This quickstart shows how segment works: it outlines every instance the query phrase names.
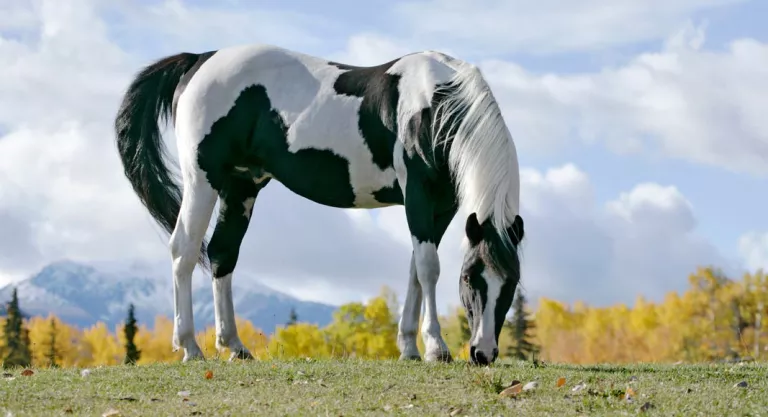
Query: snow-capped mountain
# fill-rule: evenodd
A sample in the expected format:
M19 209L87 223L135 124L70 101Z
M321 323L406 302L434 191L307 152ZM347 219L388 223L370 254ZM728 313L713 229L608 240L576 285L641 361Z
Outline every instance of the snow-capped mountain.
M173 316L173 300L170 268L139 263L84 264L71 261L60 261L48 265L35 275L23 281L0 288L0 303L4 305L11 297L13 287L17 287L21 310L30 315L47 315L52 312L66 322L81 327L90 326L102 320L112 329L126 318L128 303L134 303L138 322L152 327L157 315ZM295 309L300 321L315 323L323 326L331 321L332 313L337 307L325 304L300 300L249 280L233 280L235 314L251 321L254 325L267 333L272 333L276 326L284 324L288 320L291 308ZM203 280L195 276L193 296L195 326L199 331L214 324L213 297L209 279Z

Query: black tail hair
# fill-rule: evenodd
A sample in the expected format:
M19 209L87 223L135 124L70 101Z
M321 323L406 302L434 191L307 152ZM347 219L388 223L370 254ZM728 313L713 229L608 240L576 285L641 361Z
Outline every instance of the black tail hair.
M201 55L192 53L180 53L175 55L165 57L147 66L137 74L126 91L115 120L116 143L124 169L125 174L139 198L152 216L168 234L172 233L175 227L180 208L182 194L179 186L174 180L168 168L168 158L159 123L169 121L175 108L174 97L177 87L182 78L200 59ZM206 241L202 243L198 264L207 269Z

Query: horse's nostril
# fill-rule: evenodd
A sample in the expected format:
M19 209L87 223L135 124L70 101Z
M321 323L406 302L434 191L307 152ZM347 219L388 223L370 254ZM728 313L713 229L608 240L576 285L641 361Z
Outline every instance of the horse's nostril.
M475 351L475 359L478 364L485 365L489 363L488 359L483 352L479 351Z

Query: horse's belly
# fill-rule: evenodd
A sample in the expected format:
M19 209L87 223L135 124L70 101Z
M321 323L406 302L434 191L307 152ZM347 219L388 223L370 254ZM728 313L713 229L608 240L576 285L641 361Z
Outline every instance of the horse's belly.
M403 203L402 193L392 166L380 167L375 161L372 153L359 133L353 133L340 126L334 130L315 121L314 126L294 125L289 130L288 148L272 153L264 159L265 169L278 181L297 194L321 204L344 208L374 208ZM339 123L350 123L341 119Z
M388 180L388 175L370 176L370 172L364 173L351 171L352 164L342 157L328 150L310 149L302 149L264 163L265 167L272 177L295 193L320 204L342 208L374 208L402 204L402 192L396 179Z

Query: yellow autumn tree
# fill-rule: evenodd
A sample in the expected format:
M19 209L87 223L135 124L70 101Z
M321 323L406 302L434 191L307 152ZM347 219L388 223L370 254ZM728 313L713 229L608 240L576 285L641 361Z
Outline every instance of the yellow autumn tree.
M140 324L135 339L136 346L141 351L141 355L137 364L162 363L168 363L180 361L183 357L183 351L173 352L171 342L173 331L173 322L167 316L157 315L151 329L145 324ZM125 341L124 335L120 337L120 344L124 345Z
M83 366L115 365L122 363L124 353L124 349L120 345L116 333L111 333L104 322L98 322L94 325L84 330L82 334L79 356L77 360L78 365Z
M369 300L367 304L355 302L343 305L334 313L332 322L324 330L331 354L336 357L346 357L344 356L377 359L390 359L399 357L399 351L396 344L397 328L397 318L393 311L397 305L397 300L392 291L387 287L383 287L378 296Z
M63 322L57 317L52 314L47 317L42 317L38 316L30 318L27 324L29 330L29 334L31 346L30 347L33 358L33 365L40 367L46 367L50 365L51 343L53 339L53 351L55 356L55 365L62 367L69 367L77 364L78 354L78 348L80 344L80 331L74 327ZM52 320L56 326L51 326ZM53 338L51 333L55 333Z
M272 358L298 358L303 357L322 358L330 356L329 345L322 330L317 325L308 323L299 322L285 327L278 327L274 335L268 345L268 356Z

